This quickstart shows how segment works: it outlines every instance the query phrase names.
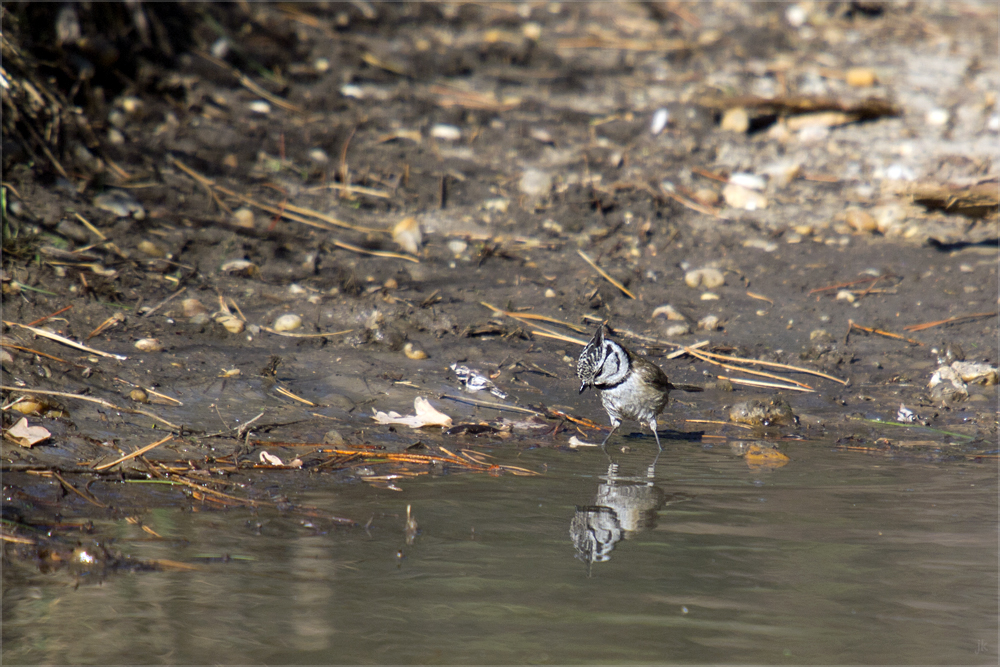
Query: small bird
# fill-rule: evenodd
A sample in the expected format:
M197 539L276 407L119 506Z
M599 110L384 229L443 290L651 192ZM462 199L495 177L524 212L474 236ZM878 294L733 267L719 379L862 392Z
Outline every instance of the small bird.
M599 390L602 403L611 421L612 429L601 444L602 448L624 419L630 419L648 425L655 437L658 447L662 450L658 435L656 418L666 406L670 390L703 391L701 387L690 385L673 385L657 365L635 355L623 346L605 336L605 327L602 323L579 357L577 367L577 375L581 380L580 394L590 385Z

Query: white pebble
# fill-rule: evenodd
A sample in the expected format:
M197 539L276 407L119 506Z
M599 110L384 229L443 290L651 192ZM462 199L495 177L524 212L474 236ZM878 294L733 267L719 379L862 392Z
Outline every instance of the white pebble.
M694 288L701 286L710 289L723 285L725 282L724 274L716 268L704 268L688 271L685 275L685 282L689 287Z
M265 101L261 100L257 100L252 102L248 105L248 109L252 112L260 114L269 114L271 110L270 104Z
M763 190L766 186L766 180L762 177L758 175L744 172L740 172L731 174L727 182L752 190Z
M950 114L948 110L939 108L935 108L927 112L925 116L925 121L928 125L940 127L946 125L950 119Z
M316 72L321 73L326 72L330 68L330 64L328 59L324 58L318 58L314 61L313 66Z
M313 161L320 164L324 164L328 162L329 158L326 152L319 148L315 148L310 150L308 154L309 158Z
M665 304L653 310L652 317L657 317L664 314L668 320L675 321L686 321L685 316L674 308L671 304Z
M658 135L665 129L669 122L670 118L669 111L665 108L660 108L655 111L652 117L650 128L650 132L654 135Z
M847 290L841 290L837 292L836 299L846 301L853 304L856 299L855 295L851 292Z
M743 242L743 247L757 249L767 252L772 252L778 248L777 244L775 242L767 241L763 239L748 239Z
M251 209L244 207L233 212L232 217L233 224L239 227L249 229L253 229L255 225L255 216Z
M700 295L700 299L703 301L712 301L721 299L719 295L711 292L706 292Z
M447 242L447 246L450 252L456 256L460 255L467 250L469 244L465 241L460 239L453 239Z
M532 168L525 170L519 183L519 189L524 194L533 197L545 196L551 191L553 180L552 174Z
M307 293L307 290L298 284L294 283L289 286L288 290L291 295L301 295Z
M442 124L435 124L430 131L430 136L437 139L452 141L460 140L462 135L460 128L452 125Z
M159 352L163 350L163 345L157 338L144 338L135 342L134 346L139 350L145 352Z
M808 11L800 4L795 4L788 6L785 12L785 17L791 27L798 28L805 24L808 17Z
M690 328L688 324L684 323L685 324L678 324L672 325L666 328L665 333L666 336L671 337L685 335L690 333Z
M289 313L281 316L276 319L272 328L277 331L290 331L299 328L302 323L302 319L298 314Z
M723 197L728 205L733 208L751 211L766 208L768 203L766 197L760 193L736 184L730 183L723 188Z
M340 91L343 96L346 97L358 99L363 99L366 95L360 86L352 84L346 84L341 87Z
M899 163L895 163L886 168L885 173L885 178L888 180L901 181L916 181L916 176L912 168L906 165Z
M545 298L552 298L556 297L556 292L550 288L547 288L544 293Z
M422 242L422 234L419 224L415 218L411 217L406 217L394 227L392 235L395 242L408 253L417 254Z
M225 328L225 329L231 333L236 334L242 333L245 327L244 321L231 314L223 314L219 316L214 320Z
M718 316L709 314L698 321L698 328L708 331L713 331L718 329L720 320Z

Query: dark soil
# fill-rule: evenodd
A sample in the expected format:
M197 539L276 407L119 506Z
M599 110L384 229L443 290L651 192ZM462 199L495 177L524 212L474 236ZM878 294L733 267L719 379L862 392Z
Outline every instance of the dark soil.
M419 441L451 447L565 447L573 435L593 442L603 434L551 416L550 408L606 424L596 396L576 393L576 344L539 335L535 323L499 315L482 304L584 326L583 334L545 321L536 323L584 341L606 319L625 343L657 360L674 382L707 384L708 392L678 395L660 423L680 438L703 432L744 437L742 428L684 420L726 421L735 401L781 393L800 420L756 435L807 438L893 455L949 460L996 456L997 387L969 384L967 400L938 400L927 383L946 353L997 364L997 7L995 3L811 3L800 18L797 5L728 3L358 4L143 5L148 44L131 10L97 3L76 8L81 39L57 45L60 4L4 6L5 48L19 48L22 68L5 76L39 83L70 110L54 133L45 133L61 116L4 92L5 115L21 103L22 121L4 124L3 341L4 406L31 389L79 394L150 414L136 414L61 396L28 418L53 436L30 449L3 441L5 503L54 508L59 481L25 474L55 470L82 489L94 467L174 433L174 440L127 464L125 475L155 476L155 462L223 472L260 465L261 441L379 446L397 452ZM708 351L803 366L847 380L848 384L767 368L811 385L816 393L777 391L718 380L745 376L686 356L665 360L675 347L705 340ZM419 395L460 422L489 422L493 429L454 434L374 424L371 409L410 414ZM462 393L449 366L457 362L490 375L512 404L550 415L547 419L439 399L442 394L500 402L488 393ZM747 211L719 198L730 174L764 175L766 207ZM986 192L981 207L913 195L917 187ZM196 497L143 490L111 502L130 506L196 502ZM37 325L126 361L75 350L19 327L57 312ZM411 216L422 233L415 256L392 239L395 226ZM302 317L296 333L337 335L288 338L265 330L288 312ZM724 274L723 286L689 288L684 276L706 266ZM286 462L299 455L307 468L330 457L314 448L271 449ZM895 421L901 403L928 429L878 426L867 420ZM667 303L686 318L692 333L666 334L677 323L653 312ZM803 130L804 108L843 114ZM582 260L580 249L637 297L631 299ZM233 334L219 323L222 301L246 330ZM850 86L853 67L875 74L874 86ZM737 107L748 110L746 131L724 129L731 120ZM162 352L142 352L133 345L146 337L160 340ZM658 108L670 113L665 130L650 132ZM125 318L86 341L99 324L118 313ZM911 334L905 326L963 317ZM290 496L303 470L280 478ZM718 316L718 330L697 330L708 315ZM125 206L119 215L103 206L109 195ZM73 494L63 501L86 513L84 500ZM5 409L5 429L23 416ZM238 426L264 413L246 433Z

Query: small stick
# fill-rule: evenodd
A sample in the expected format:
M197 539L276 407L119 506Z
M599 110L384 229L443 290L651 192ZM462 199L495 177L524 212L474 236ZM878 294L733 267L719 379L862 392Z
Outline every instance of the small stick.
M848 380L843 380L827 374L809 369L776 362L748 359L713 353L705 351L700 351L699 354L717 359L747 363L757 364L789 370L814 375L837 382L844 385L848 384Z
M352 332L353 329L336 332L326 333L317 333L309 334L301 333L283 332L275 330L269 327L262 326L261 329L270 333L277 335L289 337L308 338L333 336L340 335Z
M98 335L108 328L124 321L126 317L120 312L116 312L116 313L104 321L89 334L84 340L88 340Z
M148 318L160 308L165 305L169 302L187 291L187 288L183 288L162 301L154 307L142 315L143 318Z
M341 241L334 240L330 243L338 247L362 254L381 257L401 259L415 263L420 263L420 259L404 254L386 251L367 250Z
M909 343L921 346L924 346L924 343L901 335L873 328L865 327L857 324L849 319L849 325L848 334L852 329L857 329L869 333L877 334L896 339L903 340Z
M517 406L511 406L493 402L448 395L440 395L440 399L446 399L469 404L481 407L486 407L499 410L511 411L516 412L541 416L545 416L544 413Z
M741 372L782 381L789 382L812 391L813 388L803 383L787 378L785 378L761 371L757 371L734 366L710 359L699 352L691 351L691 355L708 363L718 365L729 370Z
M716 378L727 380L732 383L750 386L771 388L791 390L809 393L815 393L814 390L788 385L783 385L776 383L743 379L733 378L720 375Z
M500 309L486 302L481 301L480 304L499 314L505 315L516 319L531 320L538 320L562 325L580 333L586 332L586 329L580 326L551 317L545 315L526 313L516 313Z
M984 317L993 317L999 314L997 310L992 312L976 313L968 315L956 316L942 320L907 326L903 327L904 331L914 332L962 320Z
M35 326L64 312L74 307L72 305L68 305L50 314L32 322L26 326Z
M121 257L127 259L127 255L117 247L114 243L109 241L105 235L101 232L91 223L88 220L78 213L74 213L75 217L81 221L89 230L101 239L101 241L107 243L108 247Z
M815 293L837 289L840 289L846 287L871 281L874 282L886 277L894 277L890 275L883 276L879 276L856 280L824 287L812 289L806 295L811 295Z
M748 291L747 290L746 295L751 298L764 301L774 305L774 301L771 299L762 295L761 295Z
M95 471L101 471L112 467L118 464L139 456L173 439L174 435L169 435L164 438L151 444L141 448L114 461L94 468Z
M720 210L715 208L703 205L684 197L677 193L668 191L662 191L664 195L675 200L688 208L707 215L711 215L717 218L721 217Z
M532 331L532 335L538 335L543 337L550 338L566 342L574 343L581 346L587 346L587 341L574 338L553 332L536 331Z
M140 409L127 408L118 406L102 399L72 393L23 388L0 385L0 390L22 392L20 393L59 396L98 404L113 410L135 414L141 414L151 418L164 424L173 429L180 431L181 427L173 424L165 420L150 412Z
M602 269L585 253L581 250L578 250L578 254L605 279L620 290L631 299L636 299L637 297L619 282L613 278Z
M300 397L294 394L288 390L282 387L277 387L275 390L276 392L295 400L305 404L311 407L316 407L318 405L306 399Z
M45 330L17 323L3 321L3 323L9 326L16 326L27 329L40 336L51 339L77 349L90 353L105 357L113 358L121 361L128 360L126 356L103 352L99 350L85 346L70 339Z
M48 358L61 363L72 363L49 354L40 351L6 342L7 341L0 341L0 346L16 349L34 354Z
M88 502L98 507L105 508L108 506L99 501L89 493L85 493L80 491L67 481L54 470L50 470L49 473L55 477L64 487L76 494Z

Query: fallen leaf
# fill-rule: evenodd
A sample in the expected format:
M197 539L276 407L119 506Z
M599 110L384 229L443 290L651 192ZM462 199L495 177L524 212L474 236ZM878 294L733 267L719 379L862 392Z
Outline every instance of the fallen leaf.
M46 428L39 426L29 426L26 416L20 420L11 428L7 431L7 435L20 445L29 448L51 437L51 433Z
M385 412L377 411L373 408L373 418L376 422L384 424L402 424L414 429L426 426L433 426L450 427L453 419L432 407L427 399L419 396L414 399L415 415L403 416L393 411Z

